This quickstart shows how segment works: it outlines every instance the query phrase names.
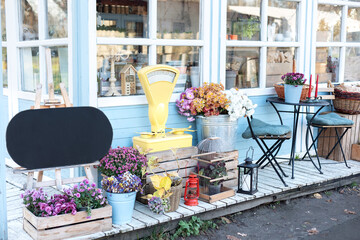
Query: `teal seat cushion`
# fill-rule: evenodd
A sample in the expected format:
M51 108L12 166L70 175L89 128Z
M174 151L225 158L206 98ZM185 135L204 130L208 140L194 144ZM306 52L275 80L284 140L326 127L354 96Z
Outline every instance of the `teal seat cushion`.
M325 114L320 114L316 116L315 117L312 122L312 124L314 124L324 126L328 126L353 125L354 123L352 120L342 117L337 114L333 112ZM313 116L314 115L308 115L307 118L308 121L310 121Z
M258 119L254 118L251 121L251 125L255 136L263 136L268 135L279 136L284 135L290 132L291 132L291 128L289 126L283 125L274 125L266 123ZM247 127L247 129L243 132L242 137L246 139L252 138L251 132L249 127Z

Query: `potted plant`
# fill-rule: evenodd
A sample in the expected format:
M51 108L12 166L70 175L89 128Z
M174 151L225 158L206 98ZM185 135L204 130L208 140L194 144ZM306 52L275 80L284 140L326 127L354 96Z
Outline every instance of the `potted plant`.
M194 121L196 116L196 122L198 138L198 141L211 137L218 137L222 139L223 143L221 149L225 152L235 150L237 123L238 118L246 116L251 116L254 112L254 108L258 105L254 105L250 99L239 90L235 89L235 88L225 91L222 84L209 83L204 83L202 87L196 88L188 88L180 95L180 99L176 101L176 105L179 109L179 114L187 117L188 121Z
M227 173L224 161L220 161L218 162L212 163L204 167L204 166L199 169L199 175L206 176L205 184L208 185L208 194L211 195L215 194L220 193L221 188L221 184L224 180L224 177L227 176Z
M124 173L128 171L132 174L134 174L140 178L144 177L146 173L147 164L147 160L146 156L139 151L139 150L132 147L119 147L115 148L111 148L106 156L101 159L98 168L103 175L109 177L113 176L117 176Z
M65 189L64 190L65 195L69 197L67 198L73 199L76 205L76 209L79 211L84 210L87 212L88 217L91 217L91 210L103 207L106 205L106 200L103 196L102 194L102 190L96 187L95 183L90 184L88 179L84 179L79 185L74 185L73 188Z
M304 74L300 73L286 73L288 74L284 74L281 78L284 82L285 100L285 102L290 103L299 103L302 91L303 85L305 84L306 80L305 78L304 80Z
M141 179L137 176L127 171L126 172L117 176L106 177L101 181L102 187L106 192L108 202L112 207L113 220L113 224L117 224L122 225L130 222L132 218L135 203L136 195L138 191L142 192L142 186Z

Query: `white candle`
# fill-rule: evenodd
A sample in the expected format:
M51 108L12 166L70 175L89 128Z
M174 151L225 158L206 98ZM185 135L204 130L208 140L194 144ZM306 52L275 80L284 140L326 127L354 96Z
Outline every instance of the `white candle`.
M251 175L247 174L245 174L244 176L243 174L243 179L242 190L245 191L249 191L251 190L250 185L251 179Z

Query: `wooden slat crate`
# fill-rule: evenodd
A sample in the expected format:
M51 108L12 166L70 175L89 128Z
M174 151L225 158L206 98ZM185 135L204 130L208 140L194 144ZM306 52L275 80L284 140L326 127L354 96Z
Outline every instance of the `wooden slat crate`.
M208 195L204 193L200 193L200 196L201 200L206 202L211 203L227 198L231 197L235 195L235 190L231 188L226 187L222 187L220 193L212 195Z
M360 133L360 115L352 115L340 113L336 113L341 116L351 120L354 122L354 126L350 129L348 131L343 138L341 142L345 155L347 160L351 159L352 144L356 144L359 143ZM328 136L336 136L335 130L331 128L320 134L325 137L320 137L318 141L318 152L320 157L325 157L334 145L337 139L333 137ZM338 145L333 152L328 158L337 161L343 161L341 150ZM339 135L343 134L344 128L338 128Z
M84 235L100 232L108 231L112 229L112 207L109 205L105 206L105 207L97 209L93 209L91 213L91 218L87 220L87 215L86 211L79 212L75 215L69 214L65 214L56 216L46 217L38 217L31 213L28 209L24 207L23 214L24 217L23 222L23 227L26 232L35 240L47 239L52 239L52 240L69 238Z
M198 154L198 149L195 147L188 147L186 148L181 148L177 150L178 161L180 168L179 173L178 171L179 176L183 178L183 190L185 187L186 181L191 172L197 172L197 160L192 159L191 157ZM160 167L153 170L154 173L163 175L164 169L168 172L176 172L178 168L176 159L171 149L166 151L156 152L147 154L147 158L155 156L162 160L160 162ZM228 187L232 187L237 186L237 173L238 155L238 151L230 151L232 152L223 153L227 158L226 165L228 172L229 177L225 182L224 180L223 186ZM153 174L149 174L146 179L147 183L150 183L150 176ZM183 191L182 195L185 193Z

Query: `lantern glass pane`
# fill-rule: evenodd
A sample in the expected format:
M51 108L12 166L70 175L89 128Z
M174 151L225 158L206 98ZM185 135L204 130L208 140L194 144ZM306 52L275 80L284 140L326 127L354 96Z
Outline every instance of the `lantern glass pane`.
M255 169L252 169L253 174L252 175L252 191L255 191L257 188L257 174L258 168L253 168Z
M251 169L247 168L243 169L242 170L244 171L240 180L241 188L244 191L250 191L251 189Z

